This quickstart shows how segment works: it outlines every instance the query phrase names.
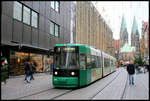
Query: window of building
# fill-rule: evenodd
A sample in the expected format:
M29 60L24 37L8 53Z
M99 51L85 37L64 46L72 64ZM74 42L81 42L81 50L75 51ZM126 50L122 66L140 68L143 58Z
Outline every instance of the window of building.
M23 22L29 25L30 25L30 16L31 12L30 14L30 9L24 6L23 7Z
M55 9L55 1L51 1L51 8Z
M22 19L22 4L16 1L14 3L14 8L13 17L18 20L21 21Z
M59 11L59 2L57 0L55 3L55 9L58 13Z
M38 14L36 12L32 11L32 26L37 28L38 24Z
M54 23L50 21L50 34L54 35L54 28L55 24Z
M14 7L13 18L19 20L20 21L24 21L22 22L32 26L36 28L38 27L38 19L39 21L38 17L38 13L37 13L31 9L27 7L23 4L20 3L16 1L14 1Z
M56 24L51 21L50 22L50 34L55 35L53 36L59 37L60 33L60 26Z
M55 36L57 36L58 38L59 34L59 26L55 24Z
M52 7L55 11L59 12L60 4L60 2L58 1L51 1L51 9Z

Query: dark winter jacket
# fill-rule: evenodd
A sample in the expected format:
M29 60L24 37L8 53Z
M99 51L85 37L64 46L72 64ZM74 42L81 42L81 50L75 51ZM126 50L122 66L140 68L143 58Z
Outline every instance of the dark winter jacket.
M25 73L27 76L32 74L32 66L31 65L27 63L25 66Z
M135 68L133 64L129 64L127 67L127 72L130 74L134 74L135 72Z

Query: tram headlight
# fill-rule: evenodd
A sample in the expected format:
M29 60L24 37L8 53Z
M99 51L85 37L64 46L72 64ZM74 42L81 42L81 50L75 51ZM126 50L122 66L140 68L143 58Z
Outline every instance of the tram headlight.
M55 71L55 73L53 74L57 75L59 73Z
M75 72L71 72L71 75L74 76L75 74Z

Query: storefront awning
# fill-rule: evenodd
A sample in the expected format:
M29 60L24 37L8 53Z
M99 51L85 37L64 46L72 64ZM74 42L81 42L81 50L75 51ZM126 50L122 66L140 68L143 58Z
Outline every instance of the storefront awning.
M54 53L54 49L49 49L36 46L28 44L22 44L18 42L12 41L9 43L1 44L2 48L3 46L7 46L13 49L26 52L30 52L41 53L51 55L55 54Z

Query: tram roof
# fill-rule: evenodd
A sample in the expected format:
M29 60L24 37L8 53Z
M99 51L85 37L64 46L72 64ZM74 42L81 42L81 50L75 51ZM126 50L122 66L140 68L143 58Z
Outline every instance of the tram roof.
M80 44L74 44L68 43L70 44L57 44L54 46L82 46L86 47L88 45Z
M69 43L67 44L57 44L55 45L56 47L61 46L69 46L67 47L71 46L75 46L84 47L88 49L87 51L86 49L86 52L90 52L88 51L90 48L91 53L90 51L91 55L94 55L101 56L101 52L103 55L103 56L109 58L109 57L113 59L115 59L115 58L107 54L101 50L93 48L93 47L87 45L81 44L73 44ZM81 51L83 51L82 48ZM84 52L85 52L85 51L84 50Z

